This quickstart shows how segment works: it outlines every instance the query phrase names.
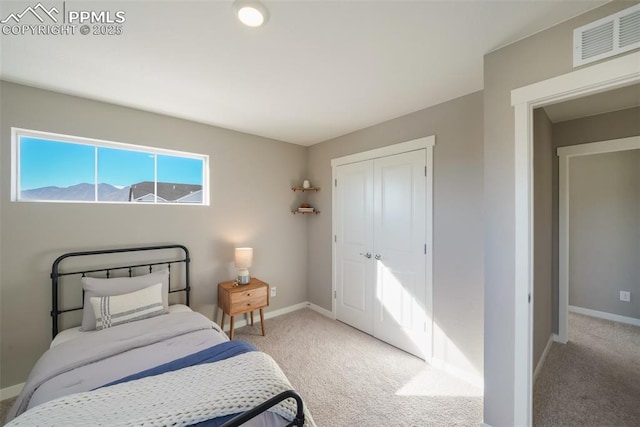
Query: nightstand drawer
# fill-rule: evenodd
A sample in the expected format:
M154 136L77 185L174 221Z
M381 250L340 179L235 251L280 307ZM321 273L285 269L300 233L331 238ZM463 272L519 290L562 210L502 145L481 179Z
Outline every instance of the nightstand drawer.
M262 300L266 302L267 288L265 287L260 287L260 288L243 291L236 291L231 293L231 305L233 306L240 302L248 302L255 299Z
M267 303L263 296L259 298L255 298L247 299L231 304L230 313L237 313L254 310L265 307Z

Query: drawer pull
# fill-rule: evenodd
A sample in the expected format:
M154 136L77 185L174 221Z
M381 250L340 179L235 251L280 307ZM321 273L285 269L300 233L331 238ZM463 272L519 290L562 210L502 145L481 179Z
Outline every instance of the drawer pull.
M247 306L251 306L251 304L249 303L247 303Z
M249 297L251 296L251 293L247 293L246 296Z

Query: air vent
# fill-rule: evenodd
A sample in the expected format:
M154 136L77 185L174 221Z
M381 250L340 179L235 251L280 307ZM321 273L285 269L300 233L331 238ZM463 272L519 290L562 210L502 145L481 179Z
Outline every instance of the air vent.
M640 43L640 9L619 18L619 24L620 29L619 33L619 47L624 48L631 45Z
M574 30L574 67L579 66L626 52L640 47L640 3L624 10L581 27Z

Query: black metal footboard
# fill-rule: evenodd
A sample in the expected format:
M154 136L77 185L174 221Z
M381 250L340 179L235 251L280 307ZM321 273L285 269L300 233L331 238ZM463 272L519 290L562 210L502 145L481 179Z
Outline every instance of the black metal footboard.
M297 408L296 415L293 421L286 426L297 426L302 427L305 421L303 403L299 394L293 390L288 390L277 395L252 409L237 416L222 425L222 427L235 427L240 426L255 417L281 402L289 398L292 398L296 400Z

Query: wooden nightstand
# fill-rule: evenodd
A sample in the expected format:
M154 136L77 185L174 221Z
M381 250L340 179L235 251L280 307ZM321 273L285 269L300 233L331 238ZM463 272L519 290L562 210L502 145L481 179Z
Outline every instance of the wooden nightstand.
M234 316L239 314L251 312L251 325L253 325L253 311L259 308L261 323L262 335L265 336L264 315L263 308L269 305L269 285L253 277L248 285L235 285L234 281L219 283L218 288L218 305L222 311L222 315L221 328L224 330L225 314L230 316L230 338L232 341L234 334Z

